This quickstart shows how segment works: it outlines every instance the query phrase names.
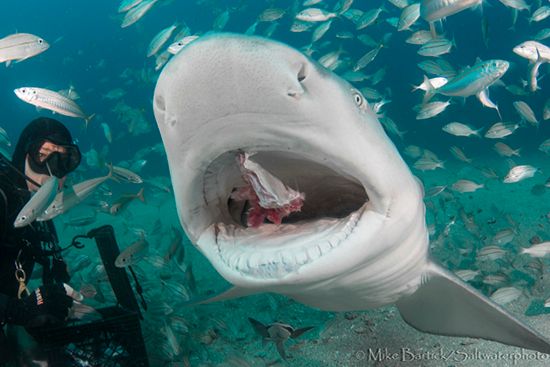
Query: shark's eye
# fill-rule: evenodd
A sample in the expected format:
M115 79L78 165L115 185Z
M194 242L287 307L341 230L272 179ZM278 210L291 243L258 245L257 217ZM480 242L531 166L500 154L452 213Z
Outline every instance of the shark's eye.
M364 103L364 98L361 94L361 93L355 90L353 90L353 97L355 102L358 107L362 107Z

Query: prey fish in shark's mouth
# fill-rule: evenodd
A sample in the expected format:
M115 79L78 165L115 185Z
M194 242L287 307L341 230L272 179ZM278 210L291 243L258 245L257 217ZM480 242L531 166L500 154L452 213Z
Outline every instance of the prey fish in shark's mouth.
M360 92L348 83L289 46L264 38L222 33L203 36L182 50L165 66L155 88L154 111L167 155L179 219L189 239L234 288L208 300L215 301L262 292L278 292L315 308L337 311L367 309L394 303L407 323L422 331L445 335L478 337L549 353L550 345L544 338L430 259L422 188L398 153Z

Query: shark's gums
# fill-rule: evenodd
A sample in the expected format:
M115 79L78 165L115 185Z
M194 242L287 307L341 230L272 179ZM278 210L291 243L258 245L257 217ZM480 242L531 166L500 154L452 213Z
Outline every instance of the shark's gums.
M211 301L264 292L283 294L307 305L325 310L362 310L395 303L404 320L417 329L434 334L477 337L548 353L550 348L548 341L493 302L435 263L429 256L423 190L384 131L362 94L345 81L287 45L263 38L231 34L211 34L194 41L172 59L160 75L154 95L154 110L167 155L180 221L190 240L234 287Z

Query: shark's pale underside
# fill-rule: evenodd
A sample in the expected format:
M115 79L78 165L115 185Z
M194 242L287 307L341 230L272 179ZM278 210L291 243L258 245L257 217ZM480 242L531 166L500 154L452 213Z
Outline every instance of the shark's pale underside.
M154 110L167 155L180 222L191 241L234 288L210 300L215 301L263 292L283 294L309 306L331 311L362 310L395 303L405 321L419 330L435 334L476 337L549 353L550 345L548 341L502 308L435 263L429 256L422 187L404 162L360 92L345 81L287 45L263 38L222 33L203 36L185 48L168 63L159 77L154 96ZM280 224L266 223L248 228L242 217L245 209L230 198L235 189L246 185L236 157L244 152L253 161L282 182L306 195L301 211L290 215Z

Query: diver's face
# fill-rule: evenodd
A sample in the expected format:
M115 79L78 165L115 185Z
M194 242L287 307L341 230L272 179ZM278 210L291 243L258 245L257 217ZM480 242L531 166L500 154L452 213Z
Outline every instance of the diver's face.
M52 153L57 152L62 153L66 153L67 151L65 147L57 145L49 141L45 141L38 150L37 157L40 162L44 162ZM27 153L25 164L25 174L32 179L41 185L50 177L50 175L34 172L29 164L30 157ZM31 182L27 181L27 186L29 190L34 192L38 190L38 187ZM62 188L66 178L66 176L59 179L59 189Z
M51 142L47 141L45 141L40 148L38 152L38 158L40 162L44 162L48 157L51 153L57 152L65 154L67 153L67 149L65 147L57 145Z

